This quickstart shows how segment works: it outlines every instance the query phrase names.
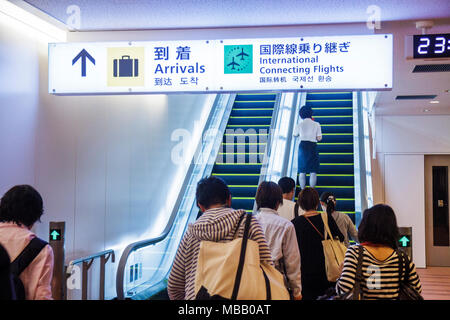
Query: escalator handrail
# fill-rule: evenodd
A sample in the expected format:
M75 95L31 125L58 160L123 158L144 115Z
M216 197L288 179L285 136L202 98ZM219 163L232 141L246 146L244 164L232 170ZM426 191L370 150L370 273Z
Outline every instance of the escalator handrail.
M124 250L119 261L116 276L116 289L117 297L120 301L124 299L124 280L126 263L131 253L142 248L157 244L165 239L169 235L183 199L193 170L195 166L195 155L198 153L194 153L193 158L187 171L184 181L171 214L166 226L159 236L134 242L128 245ZM204 129L202 133L202 138L211 121L215 110L220 100L220 95L217 95L207 121L206 121ZM230 96L229 101L234 101L236 94ZM197 148L201 148L201 140Z
M272 141L273 141L272 137L277 121L279 109L282 93L277 93L275 99L271 122L267 138L266 145L264 152L262 165L261 166L259 179L258 186L264 181L267 175L267 168L271 150ZM253 212L256 212L256 201L255 199L253 208Z
M291 131L291 138L286 145L286 157L290 157L287 165L282 173L283 176L287 176L293 178L296 182L297 180L298 162L294 161L296 156L298 156L298 152L297 152L296 148L299 144L300 136L293 136L293 131L295 127L298 123L300 118L299 113L300 108L306 104L306 92L300 92L297 97L294 101L294 109L292 114L293 120Z
M274 105L274 109L268 134L267 142L263 158L263 162L261 168L260 181L259 179L258 186L265 179L268 163L269 158L271 153L271 148L273 139L272 136L277 123L279 109L282 95L281 93L277 93Z

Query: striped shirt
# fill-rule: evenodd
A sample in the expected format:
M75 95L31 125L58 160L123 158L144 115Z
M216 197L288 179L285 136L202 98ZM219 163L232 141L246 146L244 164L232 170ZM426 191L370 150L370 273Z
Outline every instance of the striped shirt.
M171 300L194 300L196 294L194 291L196 270L201 241L227 242L233 240L235 236L242 238L244 233L245 219L242 219L239 226L240 217L245 214L245 210L236 210L229 208L222 207L206 210L203 214L194 224L190 224L181 242L175 257L168 281L168 293ZM273 265L271 254L268 246L261 226L254 216L252 216L249 232L249 239L256 241L259 245L260 260L265 261Z
M363 253L362 276L365 281L362 281L361 286L364 295L364 299L370 300L375 299L397 299L399 291L399 257L395 251L384 261L377 260L365 247ZM349 247L345 255L343 271L336 285L336 290L338 294L343 294L352 290L355 282L355 277L358 259L358 245L354 245ZM410 260L410 273L407 282L420 293L422 290L419 278L416 272L415 264ZM404 281L404 268L401 281Z

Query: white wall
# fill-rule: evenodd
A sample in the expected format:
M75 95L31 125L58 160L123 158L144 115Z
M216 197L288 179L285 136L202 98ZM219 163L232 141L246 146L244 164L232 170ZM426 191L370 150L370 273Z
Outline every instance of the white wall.
M159 235L165 226L176 199L167 197L170 191L180 188L183 168L171 161L171 150L179 141L170 141L173 130L180 128L193 132L195 122L207 113L214 95L194 95L78 96L53 96L48 94L47 58L47 41L37 40L25 31L0 22L0 195L16 184L30 184L36 187L44 198L45 212L41 220L33 229L42 239L48 239L48 225L50 221L66 221L66 262L110 248L116 249L116 264L108 263L106 297L111 298L115 296L115 273L121 252L126 245L137 240ZM97 286L90 287L90 298L98 298ZM90 274L90 280L96 281L98 270L95 266ZM80 297L77 289L68 296Z
M6 22L0 18L0 194L2 195L11 185L33 183L34 175L35 137L39 104L39 58L37 52L39 44L32 40L32 34L28 35L24 32L16 32L7 28ZM22 41L16 41L18 37Z
M396 214L398 227L412 227L412 244L413 260L418 267L423 267L426 265L425 246L425 203L424 196L425 192L424 185L424 155L408 155L386 154L384 158L385 164L385 202L391 206Z
M374 203L387 203L394 208L400 226L413 226L413 252L415 263L420 267L426 267L425 234L425 205L424 174L424 156L428 154L450 154L450 115L426 115L422 116L376 116L376 138L377 158L372 162Z

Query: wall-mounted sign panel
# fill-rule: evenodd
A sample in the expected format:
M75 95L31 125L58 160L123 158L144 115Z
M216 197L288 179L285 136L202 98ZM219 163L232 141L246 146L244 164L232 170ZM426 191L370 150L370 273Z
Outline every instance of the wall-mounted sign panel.
M55 94L160 93L171 92L205 92L295 90L364 89L383 90L392 88L393 56L393 46L392 35L365 35L363 36L343 36L223 40L114 42L84 43L59 43L49 44L49 92Z
M131 93L176 92L207 91L212 84L215 72L214 47L209 41L169 41L165 42L120 42L86 43L67 43L49 44L49 92L57 94Z

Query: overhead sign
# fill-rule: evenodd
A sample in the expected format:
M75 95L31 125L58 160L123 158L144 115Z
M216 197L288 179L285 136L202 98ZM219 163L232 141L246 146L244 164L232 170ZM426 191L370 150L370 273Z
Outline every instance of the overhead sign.
M177 92L205 92L295 90L362 89L383 90L392 88L393 57L393 43L392 35L371 35L251 39L164 41L76 43L57 43L49 44L49 93L60 94L156 93Z

